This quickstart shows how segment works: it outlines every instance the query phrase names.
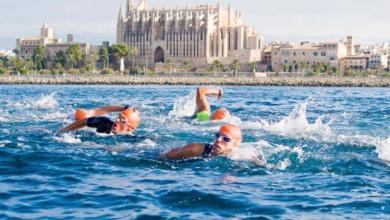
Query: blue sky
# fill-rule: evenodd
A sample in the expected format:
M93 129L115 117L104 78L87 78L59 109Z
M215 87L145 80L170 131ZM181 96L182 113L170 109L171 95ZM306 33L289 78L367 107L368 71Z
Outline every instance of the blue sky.
M310 41L333 40L344 38L347 34L352 34L359 43L372 43L384 41L390 41L390 0L271 0L231 0L232 6L242 10L244 21L249 25L254 26L256 30L264 35L267 41L275 40L290 41ZM57 36L64 39L67 33L73 33L77 41L82 41L94 44L99 44L104 40L115 41L116 21L119 5L125 6L126 0L0 0L0 48L10 49L14 47L15 39L19 37L39 35L39 29L45 21L49 26L54 27ZM154 7L202 4L206 3L217 4L217 0L149 0L149 6ZM221 4L227 5L228 0L220 0Z

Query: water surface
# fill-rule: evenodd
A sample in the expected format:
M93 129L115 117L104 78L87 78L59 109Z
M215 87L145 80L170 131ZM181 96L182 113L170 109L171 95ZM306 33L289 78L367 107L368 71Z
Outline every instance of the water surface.
M0 88L0 218L153 218L194 219L245 218L294 219L298 218L323 219L356 218L383 219L390 218L390 88L311 88L283 87L225 87L225 96L220 103L211 97L212 108L228 107L234 115L230 122L240 124L244 133L244 142L232 158L221 158L180 162L170 162L159 159L160 154L169 149L193 142L212 142L220 123L198 123L181 117L192 114L195 87L129 86L2 86ZM91 128L59 136L55 132L70 123L68 116L77 108L92 108L110 104L137 106L142 111L143 123L133 135L114 136L96 134ZM250 161L255 157L263 160L260 165Z

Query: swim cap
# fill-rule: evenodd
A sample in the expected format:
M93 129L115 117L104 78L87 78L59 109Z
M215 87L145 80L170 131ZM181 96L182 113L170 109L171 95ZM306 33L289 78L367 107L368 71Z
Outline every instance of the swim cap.
M128 122L127 123L134 129L136 129L139 125L141 121L140 113L137 109L133 108L129 108L121 112L121 115L125 117L126 118Z
M88 118L88 111L84 109L77 109L75 113L75 119L76 121L80 121L84 119Z
M228 135L234 139L235 141L240 142L242 141L242 132L240 128L240 127L237 126L232 124L226 124L222 126L221 126L219 130L220 133L223 134Z
M230 115L229 111L225 108L222 108L217 110L213 113L212 118L212 120L223 120L229 117L230 117Z

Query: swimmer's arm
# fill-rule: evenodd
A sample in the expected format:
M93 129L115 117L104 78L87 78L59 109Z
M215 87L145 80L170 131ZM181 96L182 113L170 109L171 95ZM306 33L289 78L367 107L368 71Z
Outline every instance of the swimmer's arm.
M197 90L199 96L217 96L219 101L222 98L223 94L223 90L220 88L213 88L202 87L198 88L198 92Z
M120 112L125 110L129 108L129 106L105 106L107 107L98 108L91 111L91 113L90 117L102 116L113 112Z
M66 132L80 129L86 126L87 126L87 120L89 119L84 119L79 121L78 121L60 130L59 133L63 133Z
M185 146L181 148L177 148L170 151L162 155L163 158L173 160L180 160L185 159L194 158L202 156L203 152L204 152L205 144L199 143L194 143Z

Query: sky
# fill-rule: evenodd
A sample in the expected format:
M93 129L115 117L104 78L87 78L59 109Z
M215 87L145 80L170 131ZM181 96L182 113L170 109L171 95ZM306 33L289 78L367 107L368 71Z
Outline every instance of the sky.
M255 27L256 31L264 35L267 42L275 40L295 42L304 41L309 41L313 42L344 39L348 35L353 35L357 43L377 43L390 40L390 0L267 0L231 0L232 7L242 11L244 22L248 25ZM16 38L32 36L38 36L43 22L47 23L50 27L54 27L56 36L65 40L68 33L72 33L77 41L98 44L106 40L114 42L116 38L116 22L120 5L124 8L127 0L0 0L0 49L14 49ZM149 7L180 6L202 4L217 4L218 0L148 0ZM220 0L221 4L226 6L229 0Z

